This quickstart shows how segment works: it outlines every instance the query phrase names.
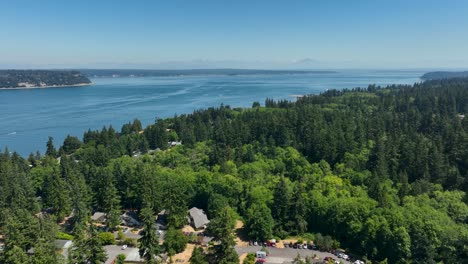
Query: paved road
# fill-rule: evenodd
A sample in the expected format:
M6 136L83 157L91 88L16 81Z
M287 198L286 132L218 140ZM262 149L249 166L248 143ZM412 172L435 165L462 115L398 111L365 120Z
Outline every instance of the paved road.
M309 256L314 256L315 253L322 261L326 257L331 257L335 259L340 261L345 264L350 264L350 262L340 259L336 256L330 253L313 250L305 249L283 248L275 248L269 247L268 250L270 254L267 258L267 263L278 264L282 264L291 263L293 259L297 256L298 252L302 257ZM244 253L254 253L257 251L261 250L261 246L248 246L244 247L236 246L235 248L237 253L240 255Z

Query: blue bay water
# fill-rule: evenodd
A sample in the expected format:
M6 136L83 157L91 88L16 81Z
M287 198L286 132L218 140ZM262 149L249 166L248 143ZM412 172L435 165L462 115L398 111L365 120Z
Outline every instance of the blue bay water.
M145 126L154 122L155 118L171 117L177 114L191 113L195 110L223 104L233 107L250 107L254 101L259 101L262 105L266 98L295 100L294 95L316 94L329 89L338 89L360 87L365 87L369 84L385 85L392 84L412 84L420 81L419 77L424 72L416 71L342 71L331 74L264 75L219 76L188 76L121 78L94 78L92 86L42 89L8 90L0 90L0 148L8 147L10 151L16 151L24 156L37 151L44 152L48 136L52 136L57 148L68 134L82 138L83 133L89 129L100 129L105 125L111 125L119 132L122 125L136 118L140 119Z

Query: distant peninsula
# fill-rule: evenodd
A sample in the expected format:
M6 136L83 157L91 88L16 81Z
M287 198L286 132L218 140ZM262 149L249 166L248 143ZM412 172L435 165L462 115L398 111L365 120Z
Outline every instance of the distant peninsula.
M90 85L92 83L88 78L78 71L52 70L0 70L0 89L19 89L38 88L61 87Z
M229 76L248 75L272 75L279 74L283 75L294 74L327 74L336 73L335 71L321 70L271 70L249 69L192 69L172 70L168 69L154 70L124 69L78 69L82 74L91 78L102 77L157 77L183 76L204 75L225 75Z
M426 80L444 79L455 78L464 78L468 77L468 71L460 71L456 72L448 71L435 71L433 72L428 72L421 76L421 79Z

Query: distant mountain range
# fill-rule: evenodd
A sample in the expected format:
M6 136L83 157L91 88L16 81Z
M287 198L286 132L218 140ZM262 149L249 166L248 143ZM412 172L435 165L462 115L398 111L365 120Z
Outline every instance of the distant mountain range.
M428 72L421 76L421 79L426 80L442 79L455 78L464 78L468 77L468 71L460 71L456 72L446 71L435 71L433 72Z
M324 70L322 71L302 70L264 70L242 69L198 69L176 70L147 70L125 69L80 69L79 71L83 74L89 77L133 77L156 76L154 77L163 76L176 76L199 75L229 75L234 76L239 75L280 74L328 74L337 73L333 71Z

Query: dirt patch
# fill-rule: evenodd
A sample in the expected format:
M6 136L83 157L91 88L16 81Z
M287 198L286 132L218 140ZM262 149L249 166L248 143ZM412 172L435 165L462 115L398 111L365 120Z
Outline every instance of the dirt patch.
M277 241L276 244L276 248L284 248L284 244L283 241Z
M242 264L244 260L247 256L247 253L244 253L240 255L239 258L239 263Z
M236 220L236 224L235 228L238 229L240 229L244 227L244 223L240 220Z
M195 247L195 245L191 244L187 244L187 245L186 249L182 252L173 256L172 259L174 263L187 264L191 263L190 262L190 258L192 254Z
M182 232L195 232L195 230L191 225L187 225L182 228Z
M237 246L242 246L242 247L250 245L246 237L244 226L244 224L242 221L238 220L236 222L235 230L235 234L236 236L235 241Z

